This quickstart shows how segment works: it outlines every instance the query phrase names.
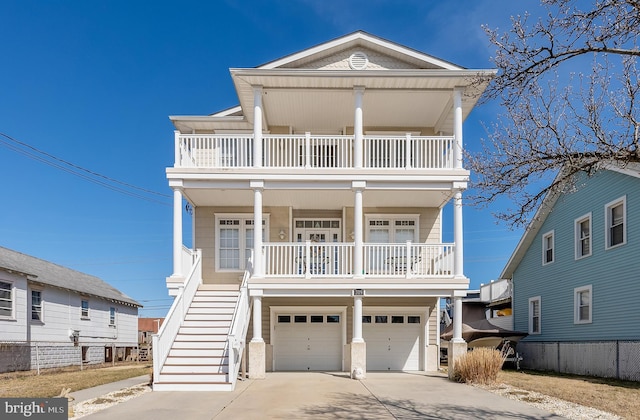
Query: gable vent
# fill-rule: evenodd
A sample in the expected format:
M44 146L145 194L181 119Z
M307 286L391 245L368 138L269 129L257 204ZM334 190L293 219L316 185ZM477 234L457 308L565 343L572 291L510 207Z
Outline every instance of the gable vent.
M349 64L352 69L357 70L362 70L366 69L369 61L367 55L364 53L359 51L352 54L349 58Z

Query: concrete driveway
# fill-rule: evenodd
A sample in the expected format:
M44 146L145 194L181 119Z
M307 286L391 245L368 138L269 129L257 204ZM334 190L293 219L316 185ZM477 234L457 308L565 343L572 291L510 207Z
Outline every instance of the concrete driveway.
M268 373L265 380L249 380L238 382L235 392L151 392L86 417L91 420L108 419L164 420L243 419L361 419L373 420L394 419L559 419L562 418L520 402L511 400L477 388L452 382L442 375L417 373L367 373L367 379L359 381L350 379L346 374L334 373Z

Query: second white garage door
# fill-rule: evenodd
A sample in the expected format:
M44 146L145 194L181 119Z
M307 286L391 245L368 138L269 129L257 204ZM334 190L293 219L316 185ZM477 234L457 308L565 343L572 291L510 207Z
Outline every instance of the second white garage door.
M337 314L333 315L307 314L277 314L275 326L274 365L275 371L342 371L342 316Z
M363 316L363 337L366 343L367 371L415 371L420 370L420 356L421 316L419 315L372 313L373 314Z

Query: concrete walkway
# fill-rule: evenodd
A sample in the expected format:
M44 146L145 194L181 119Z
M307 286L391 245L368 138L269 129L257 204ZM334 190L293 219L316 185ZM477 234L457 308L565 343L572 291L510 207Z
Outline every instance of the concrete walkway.
M268 373L265 380L248 380L239 382L234 392L151 392L85 417L90 420L111 419L124 420L128 419L145 420L170 419L180 420L229 419L362 419L372 420L395 419L558 419L562 418L521 402L510 400L484 390L449 381L444 375L415 373L367 373L367 379L360 381L353 380L339 373L306 373Z
M72 405L80 402L99 397L109 393L141 384L149 383L150 379L149 374L127 379L94 387L76 391L69 395L74 398Z

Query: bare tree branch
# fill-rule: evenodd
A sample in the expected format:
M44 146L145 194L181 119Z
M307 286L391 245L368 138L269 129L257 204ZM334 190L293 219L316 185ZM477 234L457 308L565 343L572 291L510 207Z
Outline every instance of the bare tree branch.
M504 34L485 28L490 41L497 49L493 60L499 71L488 87L485 99L498 99L505 110L487 130L488 139L483 142L481 151L468 155L470 168L478 178L473 179L471 201L477 205L486 205L501 197L509 198L514 206L495 215L513 226L524 226L547 194L568 191L576 187L573 183L579 173L593 174L612 162L621 166L640 161L640 109L638 101L640 75L636 65L640 52L638 41L640 33L640 0L593 0L588 11L580 8L587 3L575 0L542 0L545 16L533 23L529 14L512 18L512 29Z

